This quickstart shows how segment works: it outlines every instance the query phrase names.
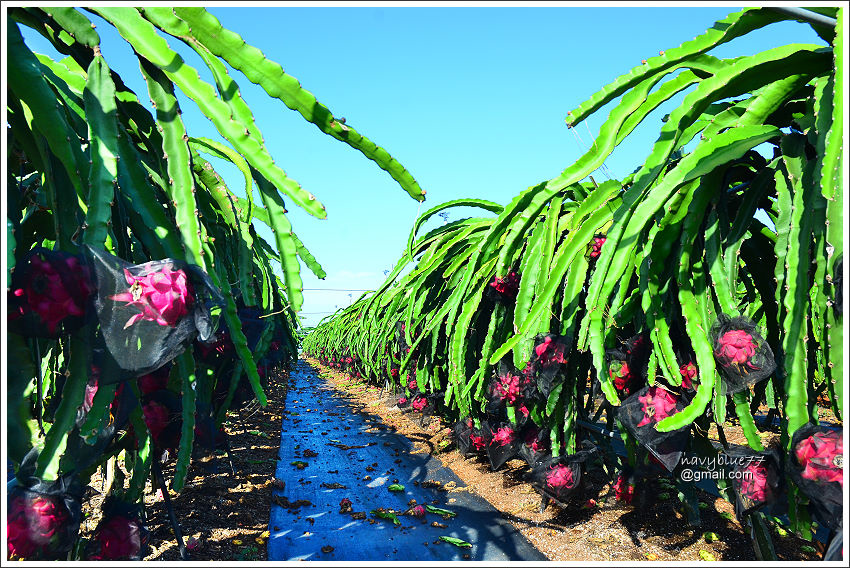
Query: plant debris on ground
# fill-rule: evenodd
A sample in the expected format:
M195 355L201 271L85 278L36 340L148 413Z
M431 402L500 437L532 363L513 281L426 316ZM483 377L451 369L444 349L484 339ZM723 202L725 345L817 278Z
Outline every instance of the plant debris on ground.
M643 510L617 502L612 489L604 479L593 479L598 495L592 508L566 510L553 503L540 513L540 496L522 477L527 465L521 459L510 460L500 472L492 472L486 458L463 458L452 443L448 427L436 415L421 422L416 414L404 413L392 405L389 393L378 398L365 387L366 383L307 359L310 365L356 408L380 417L390 430L410 438L418 453L429 453L456 473L467 487L429 482L448 492L473 491L487 500L552 561L651 560L701 561L710 556L717 560L756 560L749 539L735 519L732 504L705 493L700 493L702 525L688 530L686 519L674 506L673 499L655 502ZM275 472L280 440L281 416L285 411L288 371L280 370L269 381L267 407L249 406L230 414L224 427L230 441L230 455L236 475L230 473L226 454L193 461L184 491L170 496L191 561L267 561L268 524L276 481ZM145 560L181 561L163 498L149 486L145 496L151 545ZM780 560L819 560L821 552L817 543L809 543L791 534L774 531L774 542ZM99 496L94 496L85 508L81 534L84 538L96 527ZM165 478L170 480L172 464L163 464ZM99 490L100 480L96 475L91 489ZM298 507L299 503L277 503L280 507ZM734 429L728 429L727 437L734 435Z

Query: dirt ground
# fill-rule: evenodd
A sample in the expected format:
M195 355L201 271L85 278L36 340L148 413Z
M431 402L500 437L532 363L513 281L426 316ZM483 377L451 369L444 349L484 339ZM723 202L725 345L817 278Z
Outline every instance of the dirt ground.
M522 477L528 466L521 459L512 460L498 472L492 472L485 458L463 458L450 442L450 428L436 416L420 422L419 416L399 410L388 395L380 396L379 389L308 359L309 363L355 406L381 418L390 428L414 441L417 453L429 452L466 482L468 488L486 499L552 561L648 561L755 560L753 549L740 524L735 520L733 506L724 500L700 492L702 525L692 529L674 505L677 499L655 500L641 508L617 502L607 479L593 478L592 489L596 504L584 509L566 510L553 503L540 513L540 496ZM269 403L263 408L256 404L231 413L224 426L230 441L230 456L235 474L231 473L227 454L193 461L184 490L170 495L190 560L245 561L267 561L268 522L280 439L281 418L286 409L288 372L279 371L271 376L267 392ZM150 549L144 560L181 560L163 498L149 486L145 497L150 535ZM778 531L773 540L780 560L819 560L817 546L789 534L780 537ZM100 496L95 496L83 509L89 514L80 529L84 538L96 525ZM162 467L166 478L170 480L173 473L173 460ZM715 533L717 539L707 543L705 533ZM101 482L96 477L91 486L96 490Z

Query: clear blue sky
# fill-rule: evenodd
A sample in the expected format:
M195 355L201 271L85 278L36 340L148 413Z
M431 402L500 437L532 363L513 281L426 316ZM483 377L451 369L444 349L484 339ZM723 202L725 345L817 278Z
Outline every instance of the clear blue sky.
M335 114L396 157L428 193L421 208L380 168L350 147L327 136L236 72L232 73L252 109L272 155L285 172L326 204L328 220L318 220L294 205L288 205L294 230L327 271L327 280L319 281L302 265L305 290L304 321L308 326L359 296L360 292L314 291L310 288L370 289L376 287L400 255L416 214L442 202L468 196L504 203L529 186L554 177L581 155L610 110L605 108L574 132L565 127L564 116L589 96L645 59L693 38L739 7L733 5L708 7L451 7L327 7L209 8L224 24L278 63ZM719 57L743 55L790 43L823 43L807 25L792 22L771 26L712 51ZM665 108L650 116L607 161L608 174L620 179L641 165L657 135ZM90 14L102 38L105 60L146 103L146 90L130 48L107 23ZM221 139L208 120L184 96L182 106L189 135ZM219 167L231 189L241 193L242 179L235 169ZM51 53L43 39L22 27L27 44L36 51ZM173 39L168 41L193 67L203 69L197 56ZM459 209L451 213L452 220L470 214ZM606 179L603 172L595 172L596 181Z

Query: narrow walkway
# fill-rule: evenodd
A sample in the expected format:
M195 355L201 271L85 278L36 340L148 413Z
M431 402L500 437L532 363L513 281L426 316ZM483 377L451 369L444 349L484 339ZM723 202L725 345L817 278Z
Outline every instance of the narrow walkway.
M428 454L413 454L414 446L407 438L393 433L377 418L353 408L302 361L298 361L291 374L276 477L285 486L274 492L270 518L269 561L315 560L326 561L507 561L511 560L546 561L547 557L534 547L484 499L466 491L445 491L435 486L453 483L460 489L466 486L454 473ZM369 514L379 508L405 512L411 499L456 513L455 517L446 519L430 512L422 519L409 515L397 515L401 526ZM353 512L365 513L365 518L357 519L350 514L340 513L340 501L345 498L351 500ZM440 540L441 535L469 542L472 548L462 548ZM393 483L404 485L404 491L392 492L387 489Z

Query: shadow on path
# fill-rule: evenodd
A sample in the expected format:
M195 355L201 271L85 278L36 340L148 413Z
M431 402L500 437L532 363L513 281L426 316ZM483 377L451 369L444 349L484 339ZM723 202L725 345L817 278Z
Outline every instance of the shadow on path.
M375 561L457 560L492 561L520 560L545 561L546 557L529 543L500 513L481 497L467 491L446 491L443 486L452 481L460 490L466 486L452 471L426 453L415 454L412 442L403 436L394 433L378 418L356 410L321 379L313 368L299 360L290 376L276 477L285 484L282 490L275 490L271 509L268 548L268 560ZM394 526L391 521L372 517L369 512L380 507L405 512L411 499L455 512L457 517L447 519L428 513L424 519L398 514L401 526ZM366 519L355 519L349 514L341 514L339 504L344 497L351 500L354 512L366 513ZM460 548L437 539L441 536L453 537L472 543L472 548ZM404 485L404 492L390 492L386 487L394 483ZM435 522L445 527L431 526Z

